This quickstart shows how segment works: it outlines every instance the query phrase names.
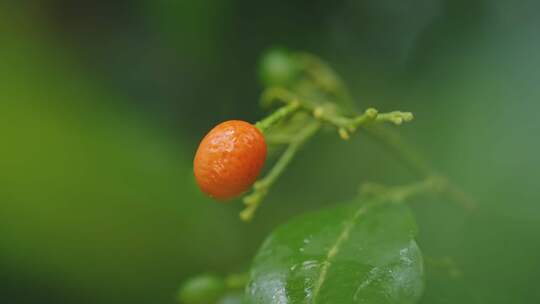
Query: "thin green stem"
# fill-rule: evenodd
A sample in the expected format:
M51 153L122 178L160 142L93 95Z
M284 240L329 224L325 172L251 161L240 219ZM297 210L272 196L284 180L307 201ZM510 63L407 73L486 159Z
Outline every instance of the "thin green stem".
M298 101L293 101L280 108L262 120L256 123L255 126L263 133L273 126L294 113L299 109L301 105Z
M474 211L477 207L476 202L466 193L460 188L447 179L444 179L444 185L442 186L442 190L443 194L445 194L453 201L460 204L464 208L470 211Z
M305 142L319 130L321 124L317 121L314 121L305 127L294 139L287 147L274 166L265 177L261 179L254 184L252 193L244 197L244 204L246 205L245 209L241 211L240 218L244 221L250 221L253 217L261 202L268 192L269 189L284 171L288 165L292 160L297 152Z
M353 119L352 124L352 125L355 129L360 126L368 123L378 119L379 117L380 116L385 114L379 114L377 110L373 108L368 108L364 113L360 115Z
M395 111L393 112L378 114L376 117L375 121L380 122L390 122L395 124L398 125L402 124L403 122L407 122L412 121L414 117L412 113L408 112Z
M438 192L440 188L441 180L437 178L428 178L417 182L405 185L395 186L388 186L372 183L366 183L362 185L360 191L361 195L371 200L393 202L398 203L402 203L411 198L412 197L423 194Z

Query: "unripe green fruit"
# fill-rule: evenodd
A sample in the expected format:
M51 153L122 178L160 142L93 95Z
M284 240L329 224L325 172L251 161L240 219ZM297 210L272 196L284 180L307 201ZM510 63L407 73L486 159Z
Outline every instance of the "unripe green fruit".
M280 48L274 48L264 53L261 59L259 70L261 79L265 86L283 86L291 82L298 74L299 70L298 65L287 50Z
M226 290L225 283L223 279L214 275L204 274L190 279L183 284L180 289L178 294L178 298L181 304L215 304L224 294Z

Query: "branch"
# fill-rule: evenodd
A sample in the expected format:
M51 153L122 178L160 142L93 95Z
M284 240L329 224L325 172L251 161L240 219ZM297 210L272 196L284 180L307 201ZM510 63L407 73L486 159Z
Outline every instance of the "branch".
M258 181L254 184L252 193L244 197L243 201L246 206L240 213L240 218L244 221L250 221L253 217L261 202L268 192L269 189L284 171L304 143L319 130L321 124L317 121L314 121L305 127L289 144L284 152L273 167L266 176Z
M293 114L299 109L301 105L298 101L293 100L281 108L280 108L274 112L269 116L258 122L254 125L263 133L276 124Z
M279 87L273 87L263 91L262 100L263 105L269 105L276 101L291 105L295 105L299 102L299 107L311 113L313 117L323 122L327 123L336 127L340 136L344 139L348 139L350 134L355 132L359 127L376 123L382 123L389 122L398 125L411 121L414 117L412 113L408 112L395 111L386 113L379 113L379 111L373 108L369 108L361 115L354 117L347 117L339 114L335 107L332 103L328 103L318 104L306 99L301 98L286 89Z
M300 108L312 113L313 117L325 123L332 125L337 128L340 137L346 140L350 138L350 134L355 132L361 127L368 135L381 144L421 179L434 179L439 180L440 191L467 210L474 210L477 204L462 190L432 168L425 159L419 152L401 138L398 133L377 123L389 122L397 125L411 121L414 117L412 113L408 112L395 111L386 113L379 113L375 108L369 108L362 114L352 118L340 115L331 104L318 105L310 100L300 98L293 93L283 88L275 87L267 89L264 93L262 101L267 104L277 101L287 104L296 103L300 103Z

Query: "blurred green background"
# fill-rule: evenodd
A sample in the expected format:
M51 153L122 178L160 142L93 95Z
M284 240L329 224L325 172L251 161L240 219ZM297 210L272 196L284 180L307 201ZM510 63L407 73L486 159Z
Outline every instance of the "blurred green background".
M176 289L184 278L200 272L228 273L246 269L257 248L271 229L294 215L352 198L361 182L402 183L413 177L388 154L360 134L349 142L340 141L336 134L323 134L307 146L276 185L251 225L238 221L239 200L225 206L201 196L192 178L192 158L199 140L210 127L223 120L236 118L255 121L265 115L258 105L259 84L256 67L261 52L274 45L312 52L326 59L345 78L360 108L374 106L385 111L397 109L414 111L417 119L399 131L422 150L430 161L475 198L481 207L472 215L442 200L426 199L413 205L420 227L419 244L427 257L453 257L464 276L455 279L428 266L427 291L421 303L540 303L540 228L539 185L540 41L540 5L537 1L455 0L228 1L182 0L97 1L93 0L0 1L0 277L0 303L174 303Z

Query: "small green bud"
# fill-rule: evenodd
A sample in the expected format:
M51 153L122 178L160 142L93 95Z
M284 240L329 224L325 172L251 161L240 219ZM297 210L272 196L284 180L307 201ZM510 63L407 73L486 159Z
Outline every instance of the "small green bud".
M209 274L203 274L187 280L181 287L178 294L178 298L181 304L214 304L224 295L226 288L224 280L217 276Z
M313 111L313 115L316 119L320 119L322 118L324 113L324 109L321 107L320 106L316 107Z
M339 128L338 132L340 136L343 140L349 140L350 138L348 131L344 128Z
M376 118L378 114L378 110L374 108L368 108L365 112L365 113L370 119L374 119Z
M260 77L264 86L284 86L291 82L297 75L299 71L298 65L291 56L290 52L285 49L279 48L273 48L265 52L263 56L262 56L259 68Z

